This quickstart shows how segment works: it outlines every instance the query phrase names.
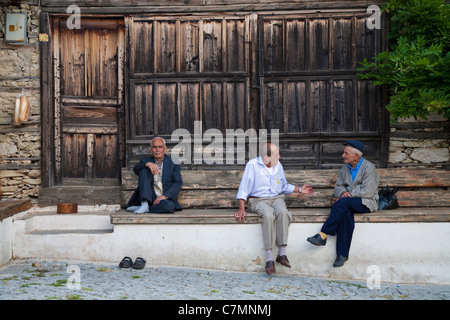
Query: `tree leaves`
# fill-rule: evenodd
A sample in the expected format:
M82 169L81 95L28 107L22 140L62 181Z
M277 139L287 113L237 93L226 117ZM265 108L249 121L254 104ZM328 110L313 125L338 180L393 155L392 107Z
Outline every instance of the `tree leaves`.
M392 50L379 53L372 62L365 59L361 62L358 75L360 79L373 79L375 85L388 85L391 93L390 102L386 107L391 114L391 121L396 122L399 118L408 117L427 119L431 112L435 111L450 119L450 51L450 5L446 4L444 0L391 0L386 3L383 11L392 13L390 34Z

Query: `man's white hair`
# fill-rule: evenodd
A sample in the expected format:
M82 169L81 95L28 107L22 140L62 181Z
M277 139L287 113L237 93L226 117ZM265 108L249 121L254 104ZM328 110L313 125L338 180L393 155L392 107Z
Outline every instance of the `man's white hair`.
M154 145L153 144L153 141L159 139L163 141L164 147L166 146L166 142L164 138L160 137L154 137L151 141L150 146Z

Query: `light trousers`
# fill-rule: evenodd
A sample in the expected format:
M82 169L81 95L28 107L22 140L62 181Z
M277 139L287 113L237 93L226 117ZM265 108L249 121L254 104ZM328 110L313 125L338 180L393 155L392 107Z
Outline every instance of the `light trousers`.
M248 205L248 211L256 213L262 218L262 230L264 245L265 250L273 249L277 244L277 246L287 245L289 226L292 220L292 213L287 210L284 193L277 196L266 198L249 198Z

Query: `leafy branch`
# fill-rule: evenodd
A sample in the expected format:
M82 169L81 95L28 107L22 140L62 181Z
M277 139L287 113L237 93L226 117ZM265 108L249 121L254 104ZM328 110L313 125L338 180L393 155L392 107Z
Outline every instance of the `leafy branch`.
M372 79L375 85L388 85L391 93L390 101L386 108L392 114L391 122L396 122L399 118L410 117L426 119L433 110L450 120L450 6L444 0L392 0L387 2L383 9L384 11L392 14L389 37L391 41L391 51L380 52L371 62L365 59L361 62L358 75L360 79Z

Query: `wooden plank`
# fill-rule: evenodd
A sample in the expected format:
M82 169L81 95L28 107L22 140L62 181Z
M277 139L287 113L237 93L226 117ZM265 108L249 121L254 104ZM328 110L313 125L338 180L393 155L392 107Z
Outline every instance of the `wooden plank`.
M377 169L380 176L380 186L385 186L417 187L450 187L450 170L431 169L427 168L426 169L410 168L399 168L397 169Z
M179 193L178 201L183 208L228 208L237 207L236 190L225 189L219 190L188 190L184 189ZM446 190L442 190L428 191L424 190L419 192L415 191L399 191L397 195L400 207L450 207L450 193ZM313 195L288 195L285 200L288 208L330 208L335 201L333 189L316 189ZM121 190L121 204L125 207L133 192L132 190Z
M397 169L377 169L380 177L380 182L379 187L394 186L406 188L425 187L450 187L450 170L429 169L407 168L399 168ZM237 189L244 170L181 170L183 181L183 189L204 189L227 188ZM293 170L289 169L285 171L287 180L293 184L300 184L309 183L315 188L333 188L336 182L338 170L331 169L315 170ZM122 185L125 190L135 189L137 181L137 177L131 169L127 168L122 168Z
M170 214L135 214L122 210L111 215L111 223L114 224L228 224L239 225L234 216L236 209L186 209ZM355 214L355 223L404 223L425 222L429 223L446 222L450 222L450 211L445 208L408 208L382 211L366 214ZM308 208L303 210L295 209L291 210L293 218L292 223L324 223L329 215L329 209ZM248 212L242 224L256 224L261 222L260 218L254 213Z
M397 194L401 207L450 207L450 193L447 189L449 185L449 170L407 169L379 169L381 179L380 188L384 186L394 186L401 187ZM236 207L237 203L235 196L244 170L181 170L183 181L182 190L179 197L180 204L185 208L205 207L214 208ZM337 175L337 170L286 170L286 177L291 184L300 185L307 183L311 184L316 192L312 195L290 195L286 197L287 207L296 208L331 207L334 201L334 186ZM121 199L122 206L126 204L137 184L137 177L130 169L122 168L122 185ZM408 190L412 188L420 190Z
M60 202L69 202L76 203L80 205L116 204L120 198L120 186L111 186L111 181L108 184L103 186L89 185L60 185L47 188L41 188L39 195L39 205L44 206L48 206L55 205Z
M0 221L13 215L31 208L31 201L27 199L28 200L16 200L4 199L0 201Z
M52 39L53 41L52 29L50 25L51 22L48 13L41 12L39 16L39 23L40 27L39 32L48 35L48 42L41 41L39 42L40 72L41 77L40 82L41 126L42 130L41 137L41 186L45 188L53 185L54 179L54 139L54 111L53 88Z

